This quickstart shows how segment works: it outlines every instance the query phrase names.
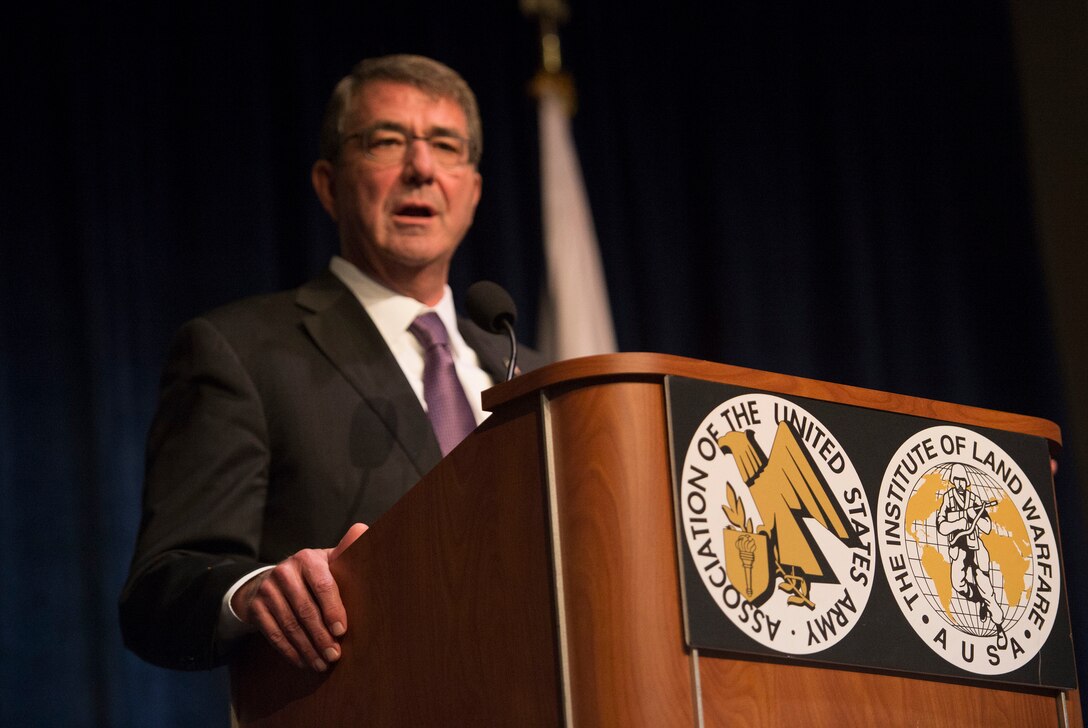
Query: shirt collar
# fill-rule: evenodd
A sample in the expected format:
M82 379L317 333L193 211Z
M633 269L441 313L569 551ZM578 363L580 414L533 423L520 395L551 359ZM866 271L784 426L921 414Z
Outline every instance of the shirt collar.
M342 281L359 301L373 321L390 348L394 348L398 339L403 336L414 319L422 313L433 310L439 315L449 334L451 347L455 356L467 346L460 336L451 288L446 285L440 300L434 307L428 306L413 298L399 294L385 287L340 256L333 256L329 266L332 273Z

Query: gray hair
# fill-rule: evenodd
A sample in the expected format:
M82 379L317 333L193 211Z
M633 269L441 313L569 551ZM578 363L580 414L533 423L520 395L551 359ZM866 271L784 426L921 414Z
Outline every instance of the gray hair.
M357 92L369 81L387 81L408 84L436 97L451 99L459 105L466 117L469 140L469 162L476 166L482 155L482 125L475 95L461 76L446 65L426 57L406 54L396 54L362 60L335 87L326 108L320 132L319 151L323 159L334 161L339 154L344 119Z

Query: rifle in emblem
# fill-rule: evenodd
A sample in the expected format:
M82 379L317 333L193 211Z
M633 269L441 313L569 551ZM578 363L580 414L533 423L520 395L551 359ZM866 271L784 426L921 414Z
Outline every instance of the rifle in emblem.
M982 515L986 513L989 509L998 505L998 500L988 500L986 502L965 508L949 511L946 517L946 521L950 523L962 519L968 519L967 525L962 528L954 529L948 536L950 544L963 536L968 534L973 531Z

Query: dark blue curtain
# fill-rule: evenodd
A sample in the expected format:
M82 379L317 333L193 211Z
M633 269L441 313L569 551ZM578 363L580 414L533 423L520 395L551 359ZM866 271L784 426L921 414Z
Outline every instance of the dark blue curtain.
M143 664L120 646L115 606L137 528L144 440L167 340L182 321L226 300L297 284L326 265L336 238L308 186L321 110L332 86L360 57L404 50L432 55L460 70L479 94L485 125L484 198L451 282L459 294L472 279L491 278L509 287L522 310L518 333L532 342L541 265L535 108L525 89L537 65L535 29L511 0L464 3L385 0L371 3L181 3L38 5L7 22L2 45L7 123L0 281L0 725L225 726L228 702L222 673L176 674ZM584 1L563 30L565 60L580 89L575 131L595 216L622 349L667 352L1065 421L1035 234L1008 8L1000 2L921 4L897 1L843 9L817 3L623 3ZM1066 461L1058 485L1066 553L1085 549L1074 463ZM1068 583L1078 629L1086 625L1084 576L1071 559Z

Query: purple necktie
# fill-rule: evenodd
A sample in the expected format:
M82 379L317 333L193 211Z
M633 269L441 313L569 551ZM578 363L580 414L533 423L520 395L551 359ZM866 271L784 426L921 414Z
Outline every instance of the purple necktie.
M423 374L424 396L427 406L428 415L444 456L457 446L476 426L474 414L456 373L446 328L435 311L418 316L408 328L424 348L424 370Z

